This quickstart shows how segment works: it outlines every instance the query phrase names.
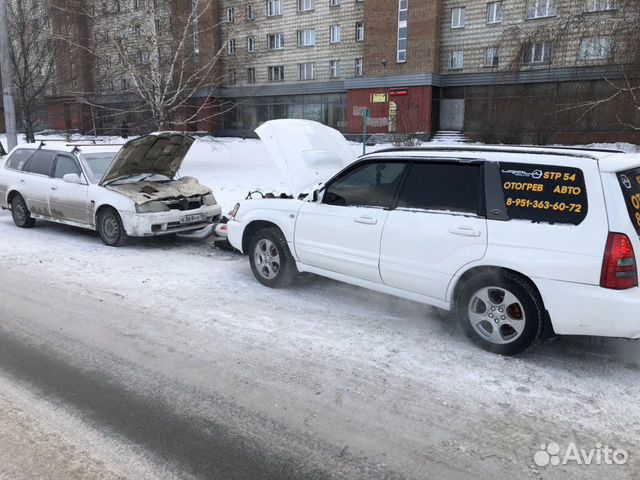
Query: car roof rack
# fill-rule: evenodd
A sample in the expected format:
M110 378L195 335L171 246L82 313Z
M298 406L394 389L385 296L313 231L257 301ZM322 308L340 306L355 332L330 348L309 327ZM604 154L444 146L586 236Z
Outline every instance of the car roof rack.
M70 147L74 146L75 147L95 147L116 146L122 146L126 144L124 143L91 143L93 142L85 143L76 142L74 143L67 143L66 146Z
M517 145L519 146L487 145L442 145L407 147L393 147L376 150L370 154L396 152L436 151L491 152L514 153L526 153L544 155L560 155L599 160L601 157L588 153L624 153L622 150L594 149L571 147L552 147Z

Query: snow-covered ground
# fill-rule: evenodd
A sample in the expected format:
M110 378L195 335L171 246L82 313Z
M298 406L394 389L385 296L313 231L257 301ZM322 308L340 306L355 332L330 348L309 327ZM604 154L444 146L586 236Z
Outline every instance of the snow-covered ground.
M255 282L245 257L217 249L211 242L192 243L173 239L137 240L118 250L104 246L94 234L69 227L40 222L31 230L15 228L7 211L0 214L0 280L3 285L4 328L35 342L43 342L74 363L74 349L90 348L92 361L81 367L147 391L148 395L161 397L170 393L151 388L148 377L138 377L131 365L143 365L148 374L169 377L187 388L197 389L205 397L219 395L232 399L241 409L295 432L280 447L309 454L309 461L340 468L344 458L365 458L377 465L368 477L384 477L388 471L407 478L455 478L494 478L637 478L640 474L640 344L618 339L561 338L514 359L487 354L471 345L447 317L422 305L315 277L289 290L270 290ZM212 188L225 210L255 188L278 192L287 189L259 140L218 139L197 141L180 173L196 176ZM631 456L627 466L563 466L539 468L532 461L541 444L552 442L591 450L598 443L626 449ZM21 310L10 300L23 298L24 285L36 285L47 295L33 311L68 309L68 298L78 298L78 308L88 311L90 298L104 306L94 314L77 317L50 314L27 325L19 322ZM176 404L185 415L216 415L215 404ZM63 419L53 413L48 421L40 419L41 424L64 437ZM273 435L256 424L242 426L260 439ZM97 449L92 456L107 465L115 464L103 450ZM138 312L135 321L114 311ZM40 329L34 340L28 326Z

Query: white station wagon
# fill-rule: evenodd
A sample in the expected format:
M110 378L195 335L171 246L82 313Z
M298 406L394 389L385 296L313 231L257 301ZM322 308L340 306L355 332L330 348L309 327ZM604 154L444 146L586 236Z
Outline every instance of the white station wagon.
M193 177L176 178L177 173L194 139L186 135L173 132L163 132L131 140L121 148L117 147L82 145L67 145L56 142L22 145L14 148L0 167L0 208L10 209L16 226L25 228L32 227L36 219L51 221L96 230L105 244L115 246L122 244L128 236L142 237L194 231L209 225L220 217L221 209L209 188L202 185Z
M302 120L276 120L256 129L279 168L289 176L293 198L246 200L235 206L228 224L230 244L248 255L253 273L260 283L274 288L290 284L299 272L308 272L456 312L461 327L472 341L495 354L518 354L538 341L547 333L640 338L640 298L636 252L640 252L640 156L611 151L563 148L456 145L382 150L357 159L340 133L320 124Z

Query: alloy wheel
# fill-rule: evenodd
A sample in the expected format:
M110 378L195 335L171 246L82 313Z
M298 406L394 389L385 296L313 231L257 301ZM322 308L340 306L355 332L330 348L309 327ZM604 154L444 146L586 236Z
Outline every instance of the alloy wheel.
M280 269L280 255L278 250L274 243L267 239L263 239L258 241L255 247L254 252L255 267L259 274L264 278L268 280L274 279L277 276Z
M505 344L513 342L521 336L524 330L526 322L524 308L520 300L509 290L499 287L486 287L477 291L471 296L468 307L468 315L469 321L476 332L484 339L495 344Z

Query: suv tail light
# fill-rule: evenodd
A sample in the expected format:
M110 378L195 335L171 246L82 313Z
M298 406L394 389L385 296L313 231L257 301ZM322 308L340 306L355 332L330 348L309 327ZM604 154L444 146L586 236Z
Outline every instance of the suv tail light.
M608 237L604 255L600 286L604 288L620 290L636 287L638 286L637 264L632 243L627 235L620 233L614 233L610 232Z

